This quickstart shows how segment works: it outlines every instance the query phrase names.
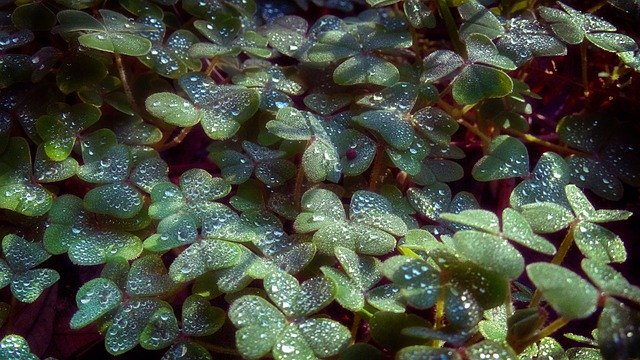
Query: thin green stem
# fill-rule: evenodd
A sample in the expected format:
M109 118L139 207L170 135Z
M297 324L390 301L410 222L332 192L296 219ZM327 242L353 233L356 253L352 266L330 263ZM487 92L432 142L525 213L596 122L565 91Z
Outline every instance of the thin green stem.
M445 23L446 28L455 50L459 54L465 58L467 57L466 49L460 38L458 30L457 25L450 10L448 5L447 0L436 0L436 4L439 12Z
M121 56L117 53L114 53L114 56L120 79L122 83L123 89L132 109L135 113L140 114L139 109L130 86L128 80L126 73Z
M561 154L570 155L576 155L589 156L590 154L585 153L578 150L573 149L544 140L530 134L524 133L519 131L512 128L506 128L502 130L503 132L517 137L528 142L546 147L548 149L556 152Z
M169 149L174 147L180 144L186 137L189 134L193 127L185 127L170 141L163 144L156 148L157 151L161 151Z
M524 340L513 346L514 350L518 353L520 353L529 346L541 340L542 339L551 335L568 324L571 320L563 317L558 318L534 335Z
M575 222L569 228L564 238L559 247L557 252L554 256L551 261L552 264L558 265L562 263L574 242L573 229L574 231ZM533 308L538 306L542 296L542 294L537 288L530 302L528 307Z
M470 120L475 122L475 118L469 116L464 114L457 108L451 105L443 100L438 100L438 106L454 118L459 124L463 126L468 130L480 138L485 146L491 142L491 138L480 130L476 125L466 120Z

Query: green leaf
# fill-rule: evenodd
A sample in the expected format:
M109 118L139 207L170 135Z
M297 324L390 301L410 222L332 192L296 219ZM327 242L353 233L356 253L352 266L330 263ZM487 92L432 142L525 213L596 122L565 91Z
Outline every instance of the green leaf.
M475 104L481 100L491 98L499 98L510 94L513 88L513 81L506 73L500 70L482 65L473 64L465 67L459 75L453 81L452 93L455 100L458 104L463 105Z
M131 265L126 283L126 287L127 293L133 296L156 296L169 293L175 288L175 284L167 274L167 271L160 257L154 254L149 254L135 260Z
M371 226L390 233L396 236L402 236L406 234L407 228L403 220L398 216L394 214L391 204L387 199L382 196L372 192L362 190L355 192L352 196L350 206L350 220L354 222Z
M165 354L162 359L165 360L212 360L210 353L205 348L198 344L193 342L178 342L172 346Z
M467 358L470 360L479 360L488 359L505 360L514 359L518 357L513 350L507 345L496 342L489 340L485 340L471 346L466 349Z
M277 17L271 26L269 27L266 35L269 40L269 43L279 52L288 56L295 56L303 45L308 26L307 22L304 18L297 16L291 15L289 16Z
M35 31L43 31L51 29L56 24L56 16L50 9L43 4L39 3L32 3L19 6L14 10L11 16L11 20L16 27L20 29L29 29Z
M247 358L254 359L259 358L269 353L276 343L279 334L285 329L286 321L284 317L277 308L262 298L254 295L245 295L233 302L230 307L228 313L230 321L239 329L236 333L236 345L241 355Z
M395 65L387 61L377 57L364 55L357 55L348 59L339 65L335 70L333 76L334 81L340 85L371 84L386 86L390 86L399 81L399 72Z
M490 38L485 35L478 33L474 33L465 38L469 60L475 63L479 63L499 68L505 70L513 70L517 67L508 57L501 55L495 45Z
M170 309L169 305L161 301L153 299L135 299L123 305L114 316L105 336L105 346L108 352L113 355L119 355L132 349L138 344L140 336L151 318L160 307L166 307Z
M4 337L0 342L0 357L3 358L15 360L35 360L39 359L36 355L32 354L29 346L26 340L22 336L13 334L9 334Z
M412 306L419 309L426 309L431 307L435 304L440 288L440 279L439 274L433 267L422 260L409 258L404 256L396 256L386 260L383 265L382 270L385 276L401 289L401 293L408 303Z
M59 280L60 276L57 271L50 269L33 269L20 274L15 274L12 279L10 287L12 293L16 299L22 302L29 303L36 301L42 292Z
M471 0L469 1L465 1L457 7L461 17L464 21L459 31L462 39L466 38L470 35L476 33L485 35L491 39L492 39L504 33L504 29L500 21L496 15L476 0Z
M181 97L172 93L164 92L160 93L156 93L148 97L145 102L147 110L154 116L161 119L166 123L182 127L188 127L197 124L199 120L198 112L192 104Z
M353 129L345 129L339 136L335 143L337 149L340 156L340 162L342 167L342 171L345 176L356 176L361 174L369 168L374 159L376 151L376 144L371 138Z
M141 56L147 54L151 48L152 44L149 40L140 36L132 34L117 32L100 32L81 35L78 39L81 45L90 48L130 56Z
M572 155L567 158L567 162L571 171L572 179L573 183L579 186L588 188L601 197L611 200L618 200L622 197L624 190L623 185L614 172L607 168L603 162L595 159Z
M541 156L532 173L532 177L521 182L512 192L510 198L511 207L519 211L523 205L532 203L549 202L570 208L563 187L569 183L570 172L566 163L562 157L552 152L546 152Z
M323 181L326 179L334 182L338 182L340 178L341 166L336 148L331 142L321 138L316 138L305 150L302 157L302 164L306 177L311 183L315 183Z
M197 107L201 107L201 123L207 135L214 140L222 140L230 138L237 132L241 124L253 116L259 106L259 94L254 90L234 85L217 85L210 79L199 73L190 73L183 76L179 79L180 85Z
M419 344L424 340L415 338L402 334L401 329L412 326L424 326L427 324L426 320L415 314L401 314L381 311L375 313L370 320L371 335L376 342L385 348L395 351L404 347Z
M449 144L452 135L458 130L459 126L455 120L446 112L436 107L425 107L412 114L413 121L419 132L430 140L437 144Z
M525 216L510 208L505 208L502 213L503 231L503 236L508 239L516 242L529 248L542 253L550 255L554 255L556 252L555 246L544 238L535 234L534 233Z
M266 124L266 128L273 134L281 138L289 140L309 140L314 134L314 125L319 124L319 120L316 116L309 112L297 110L295 107L286 107L279 110L276 116L276 119L270 121Z
M213 334L221 328L225 319L225 314L223 310L217 307L212 307L206 299L198 295L191 295L184 301L182 311L182 321L183 327L182 331L189 336L207 336Z
M120 303L122 299L122 294L117 285L110 280L103 278L96 278L84 284L78 291L76 295L76 302L79 310L74 314L70 321L70 327L73 329L79 329L84 327L99 319L117 307Z
M424 216L432 220L437 220L442 212L446 212L446 207L451 201L451 190L445 183L435 183L427 187L420 188L411 188L407 191L407 195L409 202L414 209Z
M403 118L401 113L394 111L381 110L379 111L369 111L352 118L358 124L377 133L391 146L398 150L407 150L413 144L415 135L411 125Z
M469 226L476 229L492 234L498 235L500 231L498 219L496 215L491 211L475 209L471 209L469 210L465 210L457 214L449 213L443 213L440 217L441 220L452 222Z
M510 244L497 236L472 230L463 230L455 233L452 244L458 253L462 256L488 270L496 272L505 276L511 279L517 278L524 270L524 260L521 254ZM496 258L501 258L500 262L495 261Z
M614 262L625 262L627 255L624 244L618 236L609 230L599 225L588 222L582 221L575 226L573 233L576 244L582 253L587 257L594 260L605 263Z
M623 304L613 299L607 298L602 312L598 321L598 334L597 339L600 352L605 359L627 358L631 359L640 356L640 314L637 310L630 308Z
M334 250L336 246L342 246L355 251L360 254L373 255L383 255L388 253L394 249L396 242L394 237L387 233L377 229L361 225L354 224L348 225L344 223L335 223L324 226L313 235L313 241L320 253L333 254Z
M331 357L340 354L346 348L351 337L350 331L343 325L336 321L329 319L317 318L319 319L309 319L297 325L299 330L307 344L312 350L315 355L321 358ZM285 350L281 345L280 349L284 354ZM288 356L281 358L289 358Z
M584 39L584 31L580 26L579 22L570 15L560 10L543 6L539 6L538 10L542 18L549 23L554 33L564 42L570 44L578 44Z
M264 279L264 286L269 296L286 315L296 317L311 315L328 305L333 298L335 290L332 283L321 277L312 278L301 284L292 276L283 272L275 271Z
M560 266L548 263L534 263L527 266L527 273L529 277L534 284L553 308L560 314L566 318L571 319L585 318L592 314L596 309L598 296L597 290L591 285L575 273Z
M168 307L161 307L155 311L140 335L140 344L142 348L149 350L156 350L165 348L172 344L179 335L180 331L177 321L172 309Z
M476 163L472 171L473 177L479 181L488 181L516 177L523 177L529 173L529 159L526 147L518 140L507 135L501 135L491 141L487 154Z
M462 359L459 354L452 349L441 348L437 348L426 346L420 345L417 345L404 348L397 353L397 359L400 360L460 360Z
M423 27L431 28L435 27L436 23L434 14L428 6L419 0L408 0L403 2L403 8L405 15L411 24L415 28L425 28Z
M141 194L132 186L128 184L119 182L97 187L89 191L84 198L84 204L86 209L96 213L110 215L121 219L131 218L140 212L143 207L143 202Z
M565 207L551 202L540 202L538 203L534 203L526 204L521 207L521 213L530 225L534 232L539 233L552 233L567 228L574 219L574 217L571 211Z
M43 145L39 145L37 150L33 168L34 176L39 183L50 183L65 180L75 175L79 167L77 160L69 157L61 161L56 161L51 159L47 156Z
M640 303L640 288L631 284L618 272L610 266L594 260L588 259L583 259L581 265L582 269L593 283L603 292L612 296L617 296Z
M52 195L46 190L40 186L29 184L11 184L9 185L0 186L0 208L14 211L27 216L40 216L46 213L52 205Z
M5 256L5 260L11 269L16 272L24 272L38 265L47 260L50 256L43 247L41 243L27 241L27 240L20 236L12 234L7 234L2 240L2 250Z
M421 74L420 81L424 83L432 83L444 78L454 73L459 68L464 65L464 61L461 56L451 50L439 49L429 54L423 61L423 73Z
M392 284L385 284L372 289L368 291L366 297L369 304L378 310L397 313L401 313L405 312L405 308L406 306L399 288Z
M323 32L319 35L315 44L308 50L307 55L310 61L324 63L343 59L357 54L360 49L359 48L357 39L349 33L335 30L331 30L329 31Z
M505 29L506 33L499 37L496 44L500 52L510 58L515 64L519 66L534 57L549 56L557 56L566 55L567 51L566 46L549 31L533 18L527 15L511 17L506 24Z
M238 264L241 260L241 253L239 245L219 240L208 240L204 239L191 245L181 253L172 263L169 269L169 273L172 279L177 282L186 282L194 279L210 270L215 270L230 267Z
M115 145L106 150L104 154L99 161L86 161L81 167L78 172L78 176L83 180L88 182L102 184L123 181L128 177L131 164L131 155L128 147L121 145Z

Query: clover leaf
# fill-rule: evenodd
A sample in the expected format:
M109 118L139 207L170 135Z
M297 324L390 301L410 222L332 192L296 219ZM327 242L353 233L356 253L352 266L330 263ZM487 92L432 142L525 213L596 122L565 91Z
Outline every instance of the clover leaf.
M153 16L146 16L142 19L145 24L155 25L159 24L158 31L141 33L141 35L151 41L152 45L149 51L139 57L142 63L154 70L159 74L171 78L176 78L190 71L199 70L201 66L200 62L190 58L188 52L191 46L199 40L192 32L182 29L174 32L162 43L165 33L165 27L163 21Z
M543 296L558 313L567 318L585 318L592 314L596 309L598 292L594 287L572 271L551 263L534 263L527 266L527 274L536 287L541 291Z
M49 220L50 224L44 232L44 247L53 254L61 254L68 251L70 259L75 263L90 265L105 263L109 258L118 256L127 259L135 259L142 250L140 239L127 231L118 228L120 224L114 224L110 226L102 226L101 221L85 209L82 200L72 195L64 195L57 198L49 213Z
M76 302L79 310L74 314L70 322L70 328L75 329L82 328L99 319L118 307L122 299L122 293L116 284L109 280L104 278L96 278L84 284L78 291L76 295Z
M9 234L2 239L2 251L4 255L4 260L0 258L0 287L4 287L10 284L11 291L17 300L28 303L34 302L40 295L43 291L55 283L60 277L57 271L50 269L33 268L49 258L50 254L45 250L41 243L31 242L17 235Z
M45 214L51 206L52 202L52 196L50 192L37 183L31 182L33 177L31 163L31 156L29 150L28 144L24 138L18 137L13 137L8 139L4 151L0 156L0 168L4 171L0 175L0 208L11 210L27 216L39 216Z
M169 304L156 299L136 299L122 305L113 317L112 321L107 330L105 338L105 345L108 352L113 355L119 355L132 349L139 344L146 349L159 349L169 346L178 335L179 331L177 325L177 321Z
M349 330L342 325L330 319L308 319L293 323L287 323L283 314L274 306L262 298L252 295L245 295L235 301L231 306L229 313L230 319L238 329L236 333L236 340L239 352L246 358L257 359L271 352L275 359L292 359L300 356L325 358L335 355L345 348L350 337Z
M217 85L209 78L199 73L189 73L180 77L179 84L200 111L201 115L201 124L209 137L216 140L228 139L238 131L242 123L252 117L259 107L259 97L256 91L241 86L233 85Z
M605 303L603 310L598 321L598 335L597 339L601 354L607 358L622 357L637 357L640 353L637 345L640 334L640 315L637 310L631 308L613 299L608 298Z
M313 242L321 253L332 254L335 247L339 245L355 251L358 253L374 255L387 253L396 245L394 236L403 236L407 230L406 225L398 216L394 214L390 203L383 196L367 191L359 191L353 194L350 210L350 221L346 221L346 217L340 201L335 195L326 190L310 190L303 195L302 202L303 212L299 214L295 221L294 226L298 232L303 233L316 232L313 236Z
M335 247L335 255L344 271L343 272L331 267L322 267L321 270L326 277L333 282L336 289L335 299L345 308L354 311L360 310L365 306L364 297L365 292L378 282L381 277L380 266L380 261L373 257L361 256L346 248L340 247Z
M472 174L476 180L485 181L508 178L517 176L522 177L529 173L529 159L526 147L518 140L505 134L492 140L488 150L488 154L479 160L472 170Z
M615 33L616 29L615 26L595 15L578 11L568 6L561 2L558 2L562 10L542 6L538 9L541 15L550 25L555 34L563 41L570 44L577 44L586 39L603 50L613 52L633 51L637 49L637 44L628 36L621 34Z
M44 141L44 149L49 158L56 161L61 161L67 158L71 152L78 135L99 120L101 113L99 109L91 105L85 104L77 104L73 106L64 108L52 114L41 116L38 120L36 126L38 133Z
M19 335L9 334L0 340L0 354L3 358L19 360L35 360L39 359L35 354L31 353L31 350L27 342L23 337Z

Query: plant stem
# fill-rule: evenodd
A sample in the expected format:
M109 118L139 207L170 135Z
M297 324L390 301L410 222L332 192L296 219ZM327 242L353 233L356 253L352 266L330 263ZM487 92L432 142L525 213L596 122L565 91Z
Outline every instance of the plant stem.
M555 320L544 328L534 335L520 342L513 347L516 352L520 353L529 346L550 335L567 325L570 321L568 318L560 317Z
M585 38L580 45L580 49L581 65L582 81L584 94L587 98L589 95L588 73L587 52L587 46L588 44Z
M350 341L352 345L356 340L358 331L362 319L359 313L355 313L354 315L353 322L351 328L351 339Z
M479 137L486 146L491 142L491 138L485 134L474 125L475 121L475 117L467 113L463 113L457 108L443 100L438 100L438 106L455 118L458 118L457 122ZM521 132L512 128L505 128L500 130L510 135L514 136L531 143L540 145L559 153L567 155L571 155L590 156L590 154L564 146L552 143L548 141L539 138L533 135Z
M384 172L385 168L385 148L384 144L378 143L371 173L370 178L369 187L369 191L375 192L376 191L381 178Z
M130 86L128 80L122 60L120 54L114 52L114 56L120 79L122 83L123 89L133 111L140 115L140 110L137 105Z
M160 151L161 151L169 149L174 147L180 144L186 137L189 134L193 127L186 127L181 130L179 134L170 141L165 143L161 145L155 150Z
M478 127L467 120L471 120L475 122L475 118L468 115L462 113L460 110L443 100L438 100L438 106L447 113L454 118L457 122L463 126L468 130L474 134L479 137L485 146L490 144L491 138L482 132Z
M466 58L467 56L466 49L463 43L461 42L456 23L450 10L446 0L436 0L436 4L438 8L440 15L444 20L447 31L452 42L453 46L457 53Z
M552 143L548 141L539 138L530 134L524 133L514 129L510 128L506 128L501 130L506 133L517 137L528 142L540 145L559 153L568 155L572 155L591 156L589 154L560 145Z
M559 248L557 252L552 259L550 263L557 265L561 264L574 242L573 231L575 223L569 227L568 231L561 243ZM536 289L533 296L531 301L528 307L530 308L537 307L542 297L542 293L537 289Z

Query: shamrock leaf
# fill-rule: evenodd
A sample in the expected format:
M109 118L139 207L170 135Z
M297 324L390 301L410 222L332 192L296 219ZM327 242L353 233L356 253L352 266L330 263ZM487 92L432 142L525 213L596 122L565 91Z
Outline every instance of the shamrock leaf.
M209 137L216 140L228 139L238 131L242 123L252 117L259 107L259 97L256 91L241 86L233 85L217 85L209 78L199 73L188 73L179 78L179 84L196 106L200 109L202 126Z
M40 295L43 291L55 283L60 277L56 271L51 269L32 269L36 266L40 264L49 258L50 254L46 252L42 244L30 242L23 238L13 234L8 234L2 240L2 251L4 254L4 260L0 258L0 286L4 287L10 285L11 291L17 300L28 303L34 302Z
M483 181L495 180L519 176L522 177L528 174L529 170L529 165L527 149L520 141L512 137L506 135L502 135L492 140L488 150L488 154L479 160L472 170L472 174L476 180Z

